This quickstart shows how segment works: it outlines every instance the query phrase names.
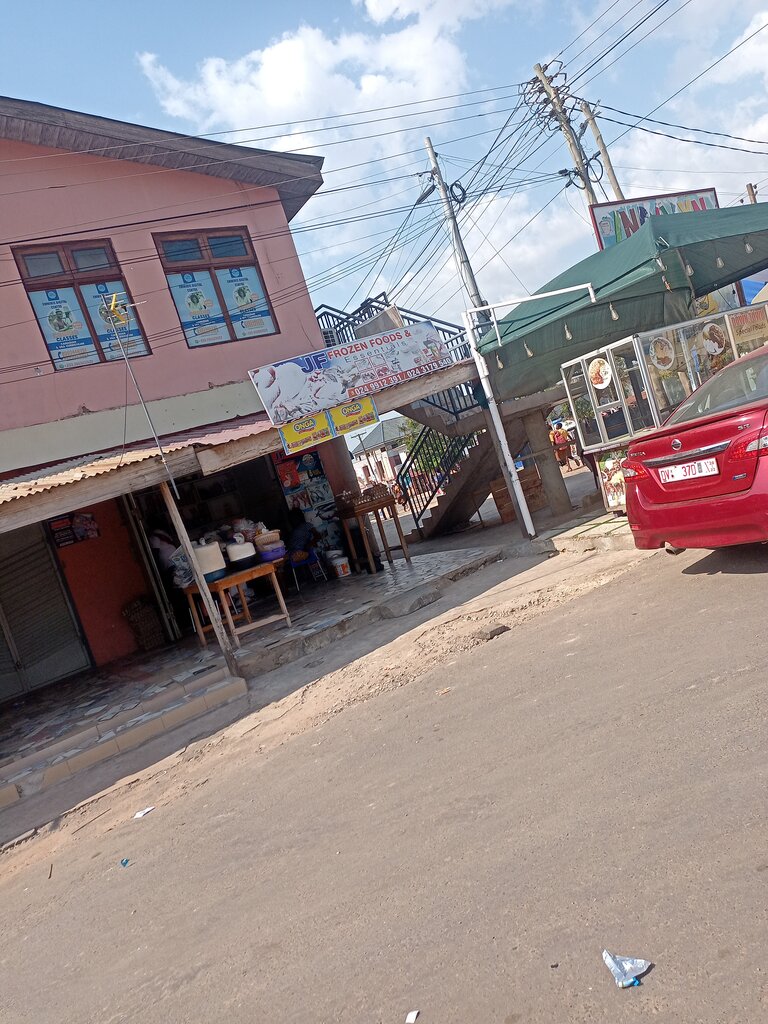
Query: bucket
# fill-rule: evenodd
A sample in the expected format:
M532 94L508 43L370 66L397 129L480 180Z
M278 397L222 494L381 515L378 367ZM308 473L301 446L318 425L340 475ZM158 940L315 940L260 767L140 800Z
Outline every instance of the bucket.
M347 557L343 555L330 560L331 567L336 577L340 579L351 577L351 572L349 560Z

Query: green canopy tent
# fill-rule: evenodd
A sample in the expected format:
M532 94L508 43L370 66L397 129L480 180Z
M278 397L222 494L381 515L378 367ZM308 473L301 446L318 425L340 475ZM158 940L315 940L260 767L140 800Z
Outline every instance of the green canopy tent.
M491 329L479 342L478 348L487 358L495 395L500 400L523 397L545 390L559 382L561 364L584 353L629 336L696 317L693 300L768 267L768 204L751 204L742 207L650 217L636 234L615 246L586 258L543 286L540 293L591 283L597 300L594 304L586 290L523 302L499 321L499 330Z

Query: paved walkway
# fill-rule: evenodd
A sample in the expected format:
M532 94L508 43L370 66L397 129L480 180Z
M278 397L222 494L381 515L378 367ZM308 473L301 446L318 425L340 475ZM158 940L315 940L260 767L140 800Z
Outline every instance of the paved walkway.
M129 749L196 716L247 694L246 681L336 642L356 629L384 618L395 618L434 602L449 583L501 557L501 550L486 547L427 553L414 556L411 565L401 560L372 577L367 574L302 587L300 593L286 596L293 624L275 623L252 635L237 654L241 678L234 680L226 675L223 659L215 646L200 650L194 639L153 653L133 657L52 686L0 707L0 805L39 791L104 758ZM258 604L253 605L255 616L261 614Z

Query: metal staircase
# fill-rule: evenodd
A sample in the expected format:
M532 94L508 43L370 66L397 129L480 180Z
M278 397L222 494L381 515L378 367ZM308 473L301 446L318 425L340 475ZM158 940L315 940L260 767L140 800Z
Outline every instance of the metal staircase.
M413 517L416 529L408 540L424 539L468 523L489 495L491 482L502 474L489 433L483 430L458 437L446 436L430 427L423 427L396 478ZM509 431L509 442L513 452L520 452L528 441L521 422Z
M479 385L469 382L445 389L398 410L404 415L422 424L422 428L396 478L416 525L416 540L467 523L489 494L491 481L499 476L501 471L489 436L485 430L485 398ZM440 335L454 362L465 362L472 357L464 329L455 324L399 307L395 308L383 292L364 303L350 314L326 305L316 308L315 313L328 347L351 342L374 332L430 321ZM517 445L517 451L526 443L523 432Z
M399 411L425 425L443 424L452 434L458 434L456 427L460 420L482 411L484 407L484 398L477 399L482 390L467 382L438 392ZM326 305L315 308L315 314L322 331L327 347L349 342L373 332L365 325L376 318L381 318L394 308L384 291L374 298L370 298L350 314ZM396 314L405 326L428 321L433 324L444 343L453 361L457 363L469 360L471 356L465 330L457 325L434 317L397 307ZM391 324L390 329L401 325Z

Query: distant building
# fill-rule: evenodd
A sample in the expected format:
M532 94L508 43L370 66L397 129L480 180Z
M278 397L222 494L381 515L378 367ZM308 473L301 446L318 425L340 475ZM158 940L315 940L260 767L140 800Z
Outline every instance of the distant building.
M352 457L354 468L361 486L367 486L375 482L392 483L395 479L407 455L407 450L403 435L403 427L408 422L406 417L398 416L383 420L362 437L352 449Z

